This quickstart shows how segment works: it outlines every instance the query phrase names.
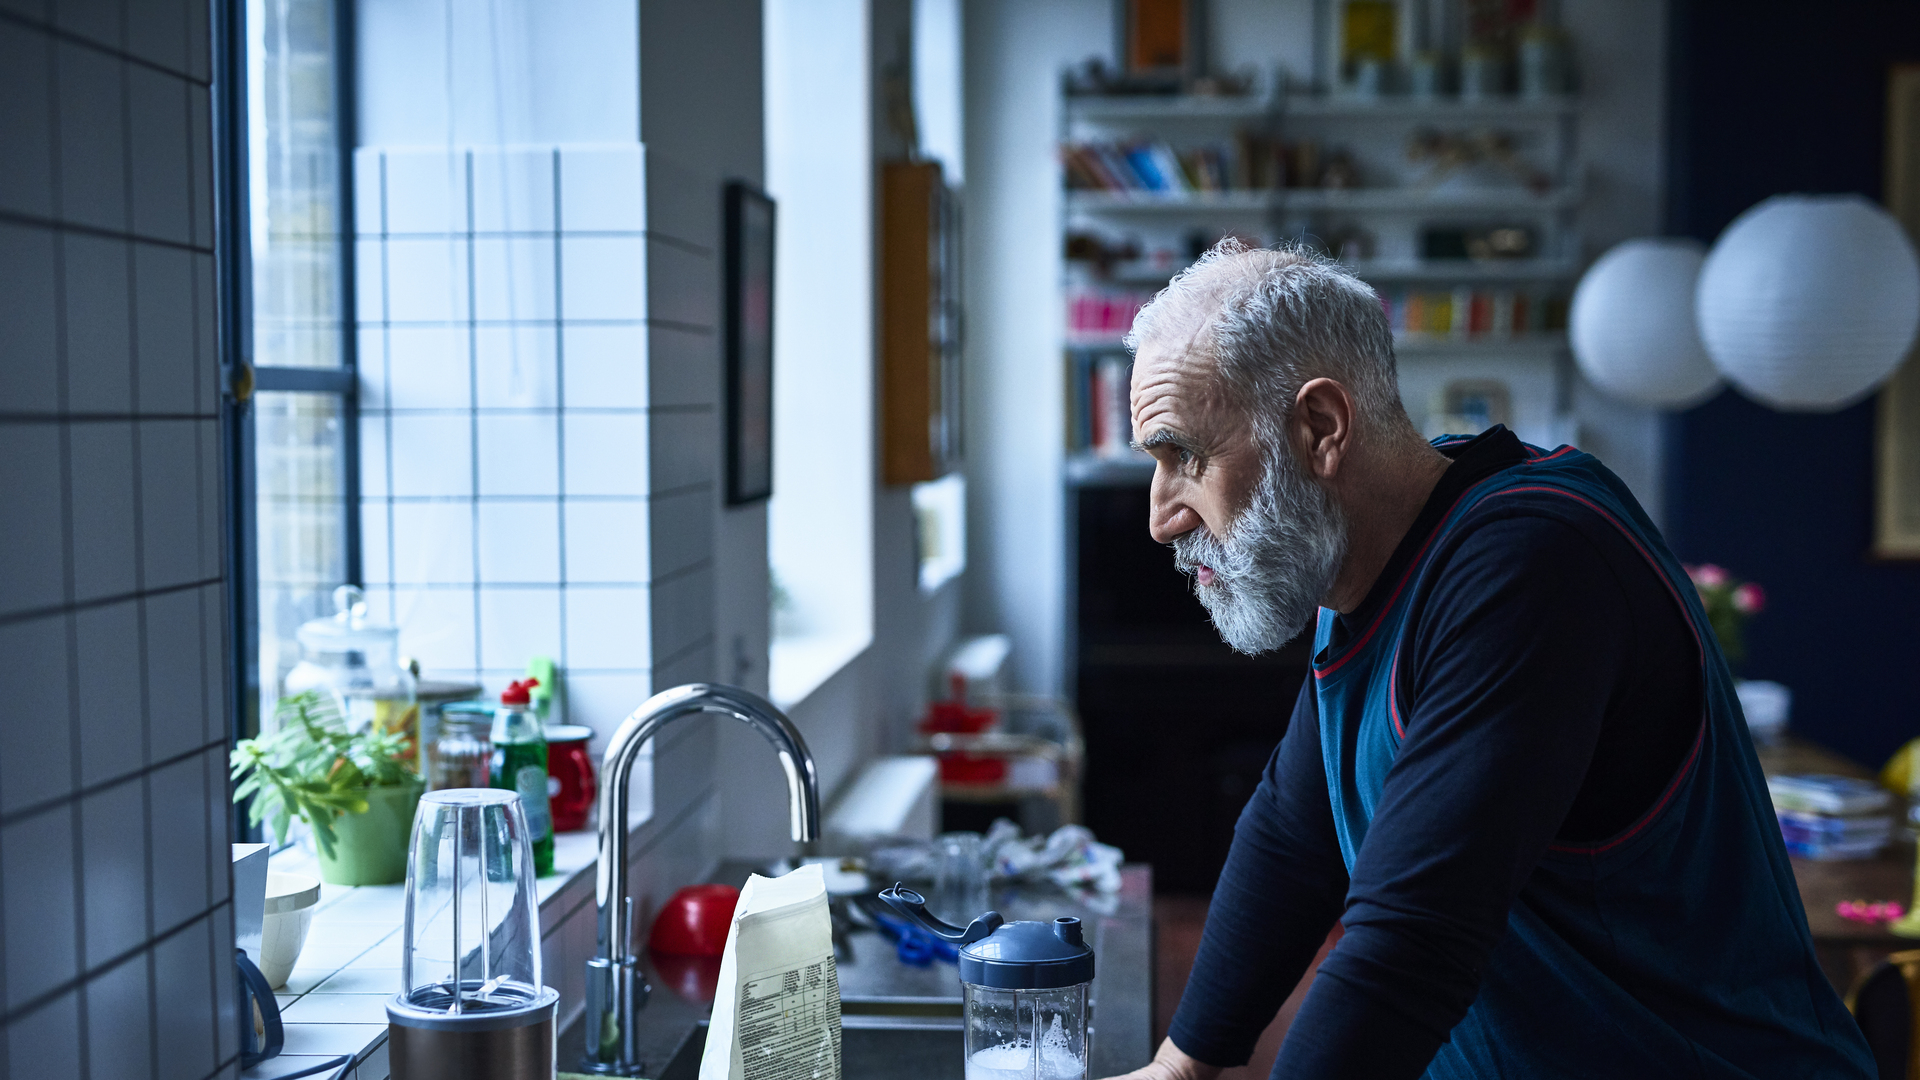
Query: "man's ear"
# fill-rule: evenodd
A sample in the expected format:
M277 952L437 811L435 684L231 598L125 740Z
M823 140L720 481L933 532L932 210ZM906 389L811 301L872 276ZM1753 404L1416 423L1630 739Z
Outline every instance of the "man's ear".
M1324 482L1334 480L1351 447L1355 411L1354 401L1344 386L1329 378L1316 378L1303 385L1296 396L1290 429L1296 459L1310 475Z

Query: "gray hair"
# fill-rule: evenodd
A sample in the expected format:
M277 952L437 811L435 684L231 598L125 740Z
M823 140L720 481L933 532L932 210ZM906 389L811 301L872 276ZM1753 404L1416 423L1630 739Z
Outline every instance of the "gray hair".
M1356 435L1364 439L1418 437L1400 399L1391 331L1379 296L1367 284L1334 261L1298 248L1251 249L1229 236L1178 275L1139 312L1123 342L1131 353L1160 333L1190 330L1229 400L1247 411L1266 455L1285 453L1285 425L1302 386L1313 378L1328 377L1344 385L1357 403Z

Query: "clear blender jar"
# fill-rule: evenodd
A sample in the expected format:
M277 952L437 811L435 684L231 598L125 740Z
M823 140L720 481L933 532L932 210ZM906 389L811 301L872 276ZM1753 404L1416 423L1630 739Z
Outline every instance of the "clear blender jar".
M400 993L388 1004L390 1061L394 1080L550 1080L555 1074L555 1023L558 993L542 983L540 930L531 837L518 795L506 790L465 788L429 792L421 798L415 818L407 878Z
M879 895L881 900L934 935L958 945L958 967L964 995L965 1068L966 1080L1086 1080L1088 1073L1088 995L1094 972L1094 952L1084 941L1081 920L1067 916L1049 922L1031 921L1005 922L997 912L988 911L961 929L926 913L923 896L897 884Z

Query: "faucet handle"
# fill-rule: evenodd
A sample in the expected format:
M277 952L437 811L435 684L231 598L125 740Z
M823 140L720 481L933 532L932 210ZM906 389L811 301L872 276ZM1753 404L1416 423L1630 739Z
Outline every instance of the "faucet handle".
M996 911L989 911L973 919L965 929L947 923L925 910L925 897L897 882L894 886L879 893L879 899L935 936L955 945L967 945L986 937L1005 923L1005 919Z

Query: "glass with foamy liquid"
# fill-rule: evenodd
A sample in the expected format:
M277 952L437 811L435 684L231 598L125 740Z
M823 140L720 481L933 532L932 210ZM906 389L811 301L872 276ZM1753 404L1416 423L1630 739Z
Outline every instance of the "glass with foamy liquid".
M1053 989L1011 990L964 984L966 1025L966 1080L1084 1080L1088 1075L1086 1035L1087 982Z
M1094 973L1094 953L1084 940L1081 920L1069 916L1043 921L1006 922L997 912L987 911L960 928L927 913L922 895L898 884L880 894L880 899L933 934L957 946L957 965L964 996L965 1077L969 1080L1088 1080L1088 995Z

